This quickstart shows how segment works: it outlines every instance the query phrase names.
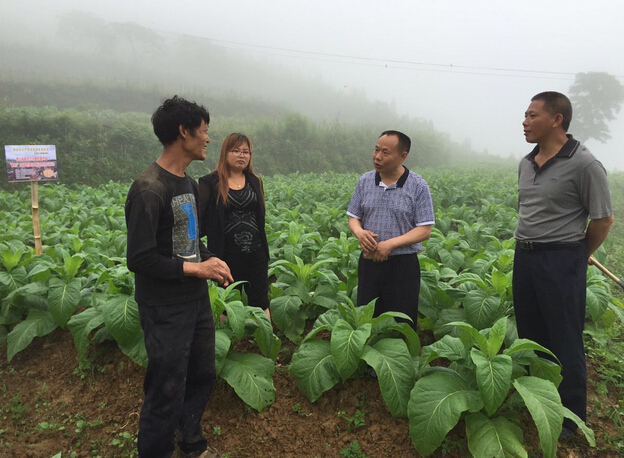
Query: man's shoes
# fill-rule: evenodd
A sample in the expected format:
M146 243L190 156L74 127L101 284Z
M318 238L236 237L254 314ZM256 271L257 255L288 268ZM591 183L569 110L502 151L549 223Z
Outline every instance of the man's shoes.
M184 452L180 451L180 455L184 457L185 458L220 458L219 454L210 450L211 449L206 449L206 450L202 452L199 454L185 454Z
M202 454L197 457L200 458L220 458L220 455L217 454L208 450L207 450L202 453Z
M561 432L559 436L559 441L565 441L570 439L574 436L576 431L569 428L565 426L563 426Z

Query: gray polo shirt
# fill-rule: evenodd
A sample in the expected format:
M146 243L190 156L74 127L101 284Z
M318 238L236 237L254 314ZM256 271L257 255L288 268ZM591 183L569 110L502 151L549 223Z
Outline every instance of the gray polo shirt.
M418 226L433 225L435 221L432 201L429 188L425 180L420 176L404 167L405 171L396 183L386 186L382 181L378 172L370 171L361 176L353 195L348 208L347 214L360 220L363 228L378 234L377 242L387 240L404 234ZM410 254L416 253L421 250L421 242L413 245L400 247L393 250L389 255Z
M588 218L599 219L612 215L612 205L604 167L585 146L568 134L568 140L557 154L540 167L534 162L539 150L538 146L520 161L518 175L519 199L519 219L515 234L516 239L524 241L547 242L570 242L584 240Z

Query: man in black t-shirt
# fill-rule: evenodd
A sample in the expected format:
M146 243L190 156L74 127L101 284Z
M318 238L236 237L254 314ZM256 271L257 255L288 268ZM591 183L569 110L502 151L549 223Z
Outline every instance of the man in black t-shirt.
M175 96L162 104L152 115L153 129L164 148L158 159L147 167L132 184L125 205L126 222L128 231L127 262L129 270L135 273L135 293L149 361L144 384L145 396L140 416L138 442L139 458L169 458L173 455L176 442L182 452L188 456L214 458L219 456L207 450L207 440L203 437L200 421L216 379L215 360L215 330L206 281L212 279L227 286L233 280L227 265L208 251L199 238L198 184L184 172L192 160L205 160L207 144L211 141L207 134L209 115L204 107Z

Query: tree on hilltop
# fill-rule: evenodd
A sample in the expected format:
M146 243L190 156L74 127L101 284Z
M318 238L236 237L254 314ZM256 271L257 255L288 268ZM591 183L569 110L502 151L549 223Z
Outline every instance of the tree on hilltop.
M624 101L624 87L616 77L605 72L576 73L575 81L568 91L573 108L573 118L570 130L579 140L585 141L592 137L604 143L612 137L609 132L608 122L614 120Z

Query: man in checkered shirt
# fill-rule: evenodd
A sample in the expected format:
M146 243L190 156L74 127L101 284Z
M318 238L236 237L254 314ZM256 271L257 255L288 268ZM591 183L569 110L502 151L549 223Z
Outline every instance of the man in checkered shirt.
M390 130L382 133L378 139L373 152L374 169L361 176L348 207L349 227L358 240L362 249L358 267L358 286L357 305L364 305L376 298L375 316L387 311L403 312L411 318L415 327L417 322L420 285L420 267L417 254L422 248L421 242L429 238L434 220L433 206L428 185L422 177L406 168L403 164L409 153L411 142L408 136L400 132Z

